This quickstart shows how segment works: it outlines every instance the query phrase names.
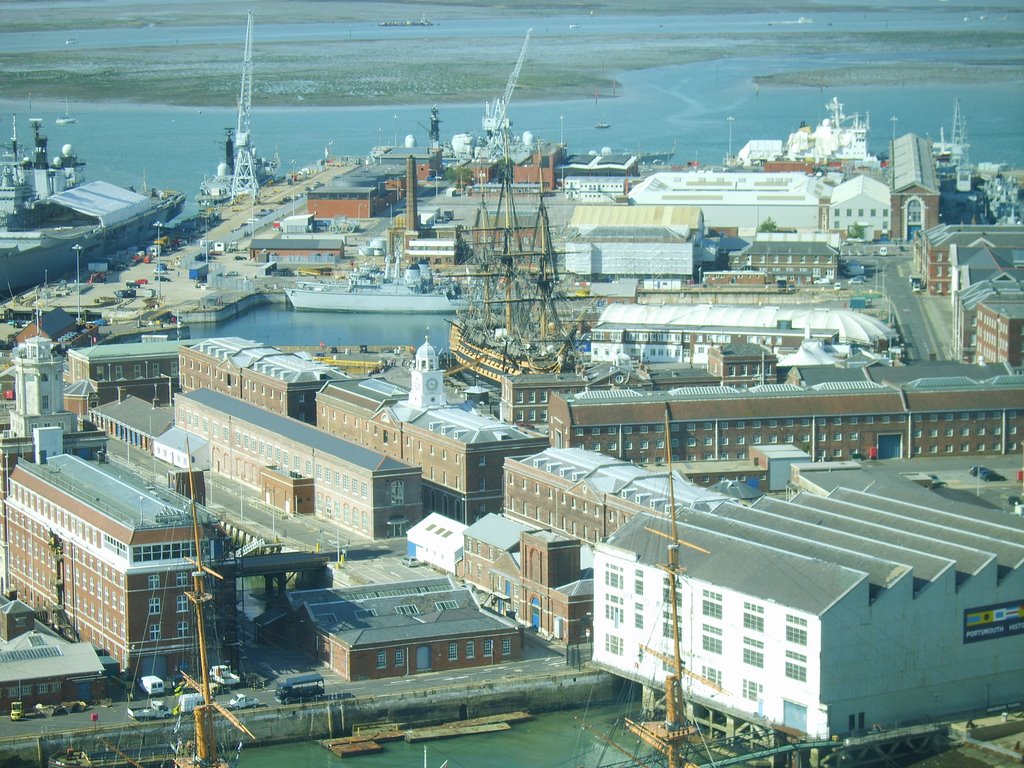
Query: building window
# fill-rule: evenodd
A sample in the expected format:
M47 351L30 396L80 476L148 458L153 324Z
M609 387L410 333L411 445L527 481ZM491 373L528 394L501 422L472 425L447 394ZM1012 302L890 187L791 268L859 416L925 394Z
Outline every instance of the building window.
M722 602L722 594L707 590L703 590L703 615L709 617L717 619L722 619L723 613Z
M623 654L623 642L622 638L612 635L605 635L605 651L613 655L622 656Z
M757 682L744 679L743 682L743 697L749 700L756 701L759 699L764 687Z
M147 579L149 589L158 589L160 586L160 578L158 574L150 574Z
M511 655L511 640L508 638L504 638L502 641L502 654L506 656Z
M179 621L177 624L177 638L185 638L189 636L189 625L187 621Z
M785 673L786 677L792 679L802 682L806 682L807 677L806 666L806 656L792 651L786 651Z
M376 669L382 669L386 668L387 655L386 651L382 650L376 652Z
M448 643L448 661L458 661L458 643L454 641Z
M148 626L148 639L151 641L159 641L161 635L160 628L160 624L153 624Z
M743 624L743 628L759 632L764 632L764 619L763 615L764 611L763 606L756 605L745 601L744 606L744 617Z
M176 612L181 613L188 612L189 608L189 604L188 597L183 594L176 597Z
M722 681L722 671L717 669L705 666L702 666L702 676L709 682L716 686L721 687Z
M188 585L189 576L188 572L184 571L176 572L176 586L180 587L184 587Z
M466 640L466 659L470 660L475 659L475 640Z
M643 608L643 603L635 603L635 613L634 624L636 629L643 629L644 625Z
M702 648L709 653L722 654L723 647L721 637L722 633L722 629L711 625L704 624L703 629Z
M752 638L744 638L743 659L744 663L762 669L764 665L763 642Z
M807 624L807 620L793 615L787 615L786 620L787 624L786 629L786 641L792 643L804 646L807 646L807 633L806 628Z
M493 656L493 640L489 639L485 639L483 642L483 655L485 658L489 658Z
M405 652L405 648L397 648L394 653L394 665L397 667L401 667L405 666L406 661Z
M159 597L149 597L149 602L148 615L156 615L160 614L161 610L161 602Z

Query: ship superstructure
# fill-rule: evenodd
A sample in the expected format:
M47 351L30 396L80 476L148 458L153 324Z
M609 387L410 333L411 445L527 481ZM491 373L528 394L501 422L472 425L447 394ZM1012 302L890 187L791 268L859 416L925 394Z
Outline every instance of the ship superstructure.
M93 256L106 258L120 250L151 242L155 235L154 224L168 222L180 213L186 200L183 194L153 190L142 194L101 181L85 183L84 165L71 144L64 144L57 156L50 157L47 139L41 131L42 120L32 118L33 145L25 150L18 142L15 117L11 140L0 163L0 295L11 295L20 290L70 273Z
M859 113L848 116L844 113L843 104L834 97L826 106L831 116L824 119L813 131L809 126L803 125L788 137L786 155L789 160L808 160L816 162L841 161L863 161L876 160L868 151L867 145L870 122L869 114L862 119Z

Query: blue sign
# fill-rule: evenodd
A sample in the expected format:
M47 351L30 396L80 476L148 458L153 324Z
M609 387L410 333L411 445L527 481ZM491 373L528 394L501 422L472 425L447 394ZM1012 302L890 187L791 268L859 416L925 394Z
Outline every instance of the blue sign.
M1024 634L1024 599L1012 602L968 609L964 610L964 644L1014 635Z

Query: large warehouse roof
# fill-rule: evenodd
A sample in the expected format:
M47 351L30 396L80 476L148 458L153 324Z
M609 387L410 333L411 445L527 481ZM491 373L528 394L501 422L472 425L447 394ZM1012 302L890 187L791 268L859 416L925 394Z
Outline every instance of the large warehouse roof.
M612 325L627 327L649 326L668 327L760 328L775 329L788 324L792 329L832 330L837 333L841 342L873 345L878 341L895 339L897 333L873 317L851 310L831 307L711 305L653 305L611 304L602 313L596 327Z

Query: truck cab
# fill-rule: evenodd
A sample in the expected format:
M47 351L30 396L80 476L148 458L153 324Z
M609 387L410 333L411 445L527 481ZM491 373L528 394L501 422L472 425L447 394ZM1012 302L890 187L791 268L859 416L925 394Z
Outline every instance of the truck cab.
M22 701L13 701L11 704L10 719L13 721L19 721L23 719L24 715L24 706Z

